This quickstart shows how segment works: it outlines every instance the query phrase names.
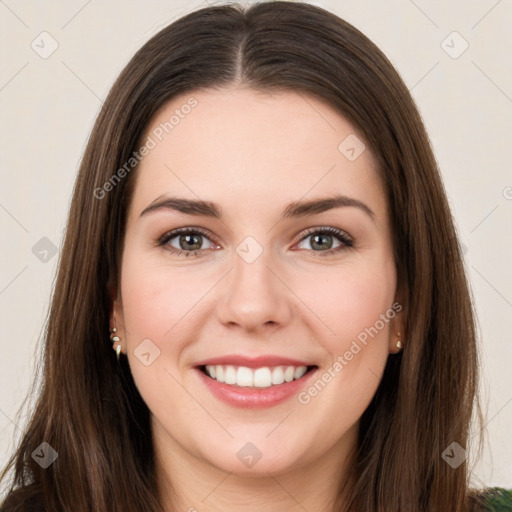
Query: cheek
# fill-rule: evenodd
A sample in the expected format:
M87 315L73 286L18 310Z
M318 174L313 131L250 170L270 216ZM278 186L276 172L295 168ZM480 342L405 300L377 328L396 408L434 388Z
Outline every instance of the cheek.
M150 410L157 415L168 409L169 403L178 403L184 412L190 405L190 401L176 382L182 379L180 375L180 356L190 336L191 331L189 315L193 315L193 308L205 291L190 286L190 273L188 280L185 272L173 272L170 268L154 261L140 252L136 255L127 253L123 261L123 271L121 281L122 304L125 330L124 337L131 372L138 389ZM172 425L173 419L168 417L168 424Z
M163 315L162 304L169 305L168 311L172 311L172 299L175 294L170 287L165 285L161 279L156 279L155 273L150 271L142 265L131 267L128 260L123 269L123 278L121 284L123 311L128 340L132 346L141 336L151 338L157 343L163 327L161 322ZM172 318L168 318L167 330L171 327Z
M394 300L396 284L396 273L392 260L385 258L376 258L371 261L365 261L335 270L331 268L316 280L314 287L311 283L302 285L302 290L299 294L311 310L318 313L318 317L321 321L321 335L319 339L325 340L326 347L331 354L339 353L340 350L346 350L351 341L377 324L378 330L387 333L389 322L382 326L381 315L386 314L392 306Z
M185 265L168 265L163 254L164 249L152 248L141 250L141 243L134 238L127 237L123 258L121 281L121 289L124 319L128 337L127 341L133 350L135 345L145 338L149 338L162 349L165 337L180 340L176 333L182 326L181 320L186 317L200 300L208 283L205 279L198 280L197 276Z
M394 294L394 281L387 278L385 273L374 270L368 270L367 272L347 281L344 287L344 294L338 301L339 306L337 314L341 317L336 326L338 330L353 339L357 337L371 327L375 326L380 318L391 306ZM333 318L337 313L333 312ZM379 330L383 330L381 326Z
M361 416L373 397L381 379L388 357L388 343L391 321L395 316L396 312L393 306L395 294L396 276L395 265L380 259L381 263L360 269L330 275L330 293L324 294L322 300L317 299L312 308L321 312L322 324L315 337L329 354L331 358L321 370L316 381L299 396L300 403L322 411L327 415L325 421L337 425L331 434L335 437L346 430ZM332 405L324 408L325 403Z

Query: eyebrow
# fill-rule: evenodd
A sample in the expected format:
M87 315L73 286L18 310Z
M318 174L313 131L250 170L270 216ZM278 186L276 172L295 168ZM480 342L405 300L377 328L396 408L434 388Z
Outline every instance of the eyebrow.
M343 207L355 207L360 209L364 212L375 222L375 214L366 204L359 200L341 194L337 194L332 196L310 200L295 201L287 205L281 214L281 219L312 216L333 209ZM157 198L148 206L144 209L140 215L142 217L155 212L165 210L172 210L181 212L190 215L211 217L218 219L222 219L223 215L221 206L215 203L207 201L182 198L171 196L162 195Z

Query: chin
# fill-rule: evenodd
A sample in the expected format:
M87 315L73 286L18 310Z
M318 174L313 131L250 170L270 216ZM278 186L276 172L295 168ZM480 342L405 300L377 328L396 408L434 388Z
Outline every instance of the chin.
M277 435L277 432L271 435L272 439L264 439L268 434L268 429L252 437L253 441L246 427L244 434L223 442L214 443L210 440L203 457L208 463L222 471L242 476L264 476L268 477L268 473L277 474L286 472L303 464L303 454L297 451L297 444L291 445L284 444L282 436ZM212 444L217 447L213 449Z

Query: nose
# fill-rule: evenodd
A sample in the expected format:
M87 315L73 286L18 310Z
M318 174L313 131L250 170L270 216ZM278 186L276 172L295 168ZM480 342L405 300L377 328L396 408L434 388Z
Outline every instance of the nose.
M236 325L245 331L250 332L260 331L264 332L271 328L276 329L290 322L292 315L292 302L294 296L286 282L276 269L276 265L272 263L272 257L266 250L250 263L238 254L233 257L234 267L225 278L226 280L221 287L221 297L218 303L218 315L220 320L224 325L231 326Z

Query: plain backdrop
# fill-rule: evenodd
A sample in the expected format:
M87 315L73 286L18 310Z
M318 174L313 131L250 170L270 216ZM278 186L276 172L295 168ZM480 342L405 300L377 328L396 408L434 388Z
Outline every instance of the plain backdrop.
M24 427L25 418L16 415L29 387L39 353L35 348L44 326L74 180L92 124L111 85L133 54L155 33L185 13L215 1L56 0L41 2L25 0L0 0L0 81L1 151L0 224L2 243L0 278L0 467L5 463ZM387 0L325 0L310 2L330 10L357 27L383 50L408 85L426 124L442 173L461 240L478 316L483 370L482 390L488 442L473 479L475 486L489 485L512 486L512 376L511 366L512 268L512 146L511 142L512 92L512 2L508 0ZM69 343L73 343L73 332L69 332Z

